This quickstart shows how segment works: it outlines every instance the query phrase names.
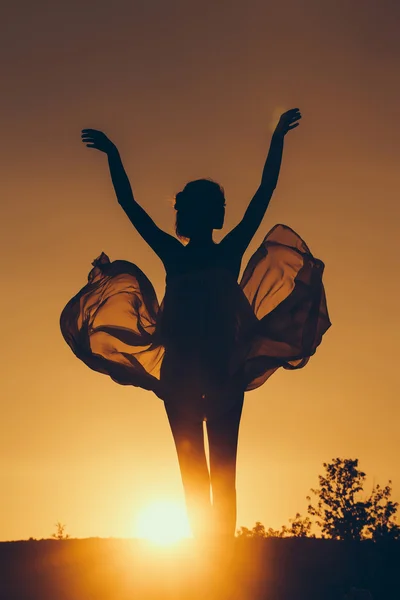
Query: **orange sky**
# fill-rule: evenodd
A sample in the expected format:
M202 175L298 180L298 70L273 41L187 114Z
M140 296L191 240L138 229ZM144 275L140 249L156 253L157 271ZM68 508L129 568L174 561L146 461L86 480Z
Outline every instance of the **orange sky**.
M0 540L48 536L60 519L72 536L130 536L139 509L156 498L183 500L175 449L161 402L150 393L119 385L79 363L62 339L57 321L66 301L84 285L91 261L104 249L112 259L123 258L136 263L152 279L161 300L164 284L163 266L131 226L114 198L104 157L80 145L81 127L103 128L119 146L137 198L159 224L172 233L174 213L168 201L189 179L212 176L226 188L228 229L238 222L259 182L269 142L271 117L279 108L301 107L302 125L287 138L280 182L263 224L246 255L247 260L271 226L280 221L294 228L326 264L325 280L332 326L311 363L299 372L279 371L261 388L247 394L240 435L238 466L238 525L251 525L257 520L276 528L307 507L305 497L322 471L322 462L337 456L357 457L369 477L368 486L392 478L395 499L400 500L399 425L400 411L396 361L399 338L399 295L400 161L399 138L400 65L399 4L388 0L268 2L261 0L188 0L29 2L10 3L2 12L1 54L1 155L2 349L0 448Z

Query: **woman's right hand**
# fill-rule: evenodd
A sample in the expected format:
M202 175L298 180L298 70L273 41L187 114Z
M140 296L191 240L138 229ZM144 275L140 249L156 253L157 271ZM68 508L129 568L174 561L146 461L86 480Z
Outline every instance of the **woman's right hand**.
M111 141L104 133L98 130L92 129L82 129L82 142L85 143L88 148L93 148L108 154L117 148L115 146Z

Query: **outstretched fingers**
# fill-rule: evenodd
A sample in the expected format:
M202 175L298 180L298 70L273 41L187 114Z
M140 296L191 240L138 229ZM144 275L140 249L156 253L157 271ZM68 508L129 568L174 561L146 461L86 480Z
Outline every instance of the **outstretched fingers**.
M83 143L89 148L96 148L96 141L98 141L100 136L97 134L101 133L96 130L90 129L83 129L81 133L81 138Z
M109 153L115 146L109 139L104 132L98 130L86 128L82 130L81 134L82 142L89 148L94 148L106 153Z
M89 138L82 138L82 142L87 146L85 147L91 148L95 148L96 146L95 140L93 138L87 137Z
M302 118L299 108L293 108L284 113L281 118L282 120L282 124L284 132L286 132L295 128L298 127L300 119Z
M286 113L288 117L288 120L291 122L299 120L301 118L301 114L299 109L296 108L291 110Z
M89 128L84 128L86 129L82 129L82 135L85 134L101 134L102 132L98 130Z
M82 139L86 139L89 138L93 139L100 136L96 133L98 132L84 131L82 131L81 135Z
M292 108L294 109L290 109L283 114L287 116L289 116L288 117L296 114L300 114L300 109L298 108Z

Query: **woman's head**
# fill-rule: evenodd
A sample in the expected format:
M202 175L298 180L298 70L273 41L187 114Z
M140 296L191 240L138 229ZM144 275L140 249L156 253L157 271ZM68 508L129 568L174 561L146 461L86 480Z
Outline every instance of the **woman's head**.
M183 190L176 195L175 199L176 221L176 232L179 238L191 238L214 229L221 229L223 225L225 213L225 198L223 188L217 183L209 179L199 179L186 184Z

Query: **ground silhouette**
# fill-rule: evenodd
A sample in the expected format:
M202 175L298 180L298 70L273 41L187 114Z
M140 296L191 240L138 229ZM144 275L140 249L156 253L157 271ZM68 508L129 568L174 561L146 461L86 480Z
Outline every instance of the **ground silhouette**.
M316 539L271 538L267 539L236 539L231 562L216 561L212 546L199 557L191 540L170 548L157 548L137 540L102 539L21 541L0 543L0 598L6 600L156 600L181 600L213 598L235 600L343 600L352 587L369 591L374 600L386 600L400 596L400 587L397 570L400 559L400 543L395 541L380 544L370 541L350 542Z

